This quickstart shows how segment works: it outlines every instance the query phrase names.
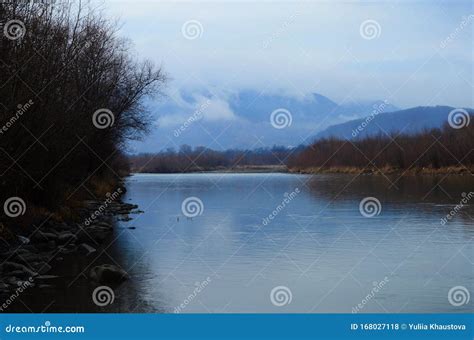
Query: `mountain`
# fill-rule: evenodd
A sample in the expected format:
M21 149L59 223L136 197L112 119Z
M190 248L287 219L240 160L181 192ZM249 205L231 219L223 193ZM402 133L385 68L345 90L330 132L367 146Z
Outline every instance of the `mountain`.
M133 144L130 152L154 152L171 147L177 148L181 145L204 146L220 150L231 148L253 148L277 145L294 146L311 142L315 134L332 125L368 115L383 102L379 101L363 101L340 104L320 94L314 93L299 97L295 96L246 90L230 93L214 90L200 91L181 90L167 97L161 102L148 105L157 118L155 127L146 141ZM398 110L395 106L385 103L382 112L388 112Z
M421 131L424 129L438 128L448 121L448 116L455 108L447 106L437 106L433 107L417 107L393 112L383 113L376 113L361 119L357 119L331 126L316 135L315 139L334 137L344 139L355 139L379 134L402 133L413 134ZM462 109L467 111L470 115L474 114L473 109Z

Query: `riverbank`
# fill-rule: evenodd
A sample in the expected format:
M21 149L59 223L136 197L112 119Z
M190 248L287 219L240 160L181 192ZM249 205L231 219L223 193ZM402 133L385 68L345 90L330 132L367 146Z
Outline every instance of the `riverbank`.
M390 174L403 176L408 175L470 175L474 174L474 168L460 167L456 167L433 168L423 167L425 168L416 168L402 169L389 167L375 168L340 167L322 167L300 168L293 167L288 169L288 172L292 173L307 174L363 174L380 175L388 175Z
M140 213L139 206L122 202L121 197L126 189L120 187L113 194L108 194L104 200L86 200L77 210L80 221L55 222L50 218L34 228L33 232L27 235L18 233L9 241L9 247L3 246L0 256L0 311L28 312L37 307L30 307L20 304L21 294L36 294L38 301L45 290L51 290L68 288L78 280L85 281L92 287L103 285L116 287L129 278L128 274L122 269L109 256L103 256L112 242L116 221L127 221L131 219L130 214ZM89 295L87 302L89 306L86 311L91 311L95 308Z

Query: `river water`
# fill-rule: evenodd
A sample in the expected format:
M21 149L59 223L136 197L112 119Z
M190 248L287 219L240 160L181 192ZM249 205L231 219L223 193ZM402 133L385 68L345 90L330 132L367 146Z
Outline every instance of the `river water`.
M473 312L472 300L465 304L468 294L474 292L474 219L473 201L460 206L462 198L469 199L474 186L470 176L423 176L401 177L340 175L252 174L209 173L205 174L137 174L128 178L126 200L138 204L144 212L128 222L121 222L111 251L132 277L131 282L119 290L115 304L109 307L108 311L129 311L198 313L233 312L313 312L317 313L338 312L392 312ZM454 215L445 223L441 221L451 210Z

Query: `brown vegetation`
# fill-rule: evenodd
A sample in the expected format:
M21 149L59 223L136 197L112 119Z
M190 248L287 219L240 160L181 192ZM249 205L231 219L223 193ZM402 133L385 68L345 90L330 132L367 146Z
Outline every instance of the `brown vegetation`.
M325 139L317 141L310 146L292 156L287 164L291 171L313 173L317 172L366 173L391 173L395 172L416 173L473 173L474 159L474 129L473 125L458 129L453 129L447 124L441 129L435 129L415 135L409 135L375 136L353 141L334 139Z
M248 166L261 167L255 171L262 171L261 166L265 166L284 165L284 161L290 156L291 150L283 147L274 147L270 149L263 148L252 150L234 150L218 151L201 147L192 148L186 145L182 145L179 151L171 149L155 154L142 154L130 156L131 172L162 173L207 171L232 169L234 171L248 171Z

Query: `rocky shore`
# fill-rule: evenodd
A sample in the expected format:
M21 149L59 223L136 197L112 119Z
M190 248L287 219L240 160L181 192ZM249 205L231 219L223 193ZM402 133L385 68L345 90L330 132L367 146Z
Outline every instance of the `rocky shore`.
M93 259L98 256L99 251L106 241L112 237L115 220L127 221L131 219L130 214L139 213L138 206L120 201L120 194L115 197L108 196L104 201L85 201L83 207L79 208L80 223L59 223L48 220L27 236L17 235L17 243L0 254L0 312L8 306L9 301L27 288L43 289L54 288L57 280L66 280L55 273L55 267L67 257L73 257L75 263L93 263ZM91 282L105 285L116 286L128 278L128 273L114 264L104 263L86 268L85 275ZM79 261L90 257L91 261Z

